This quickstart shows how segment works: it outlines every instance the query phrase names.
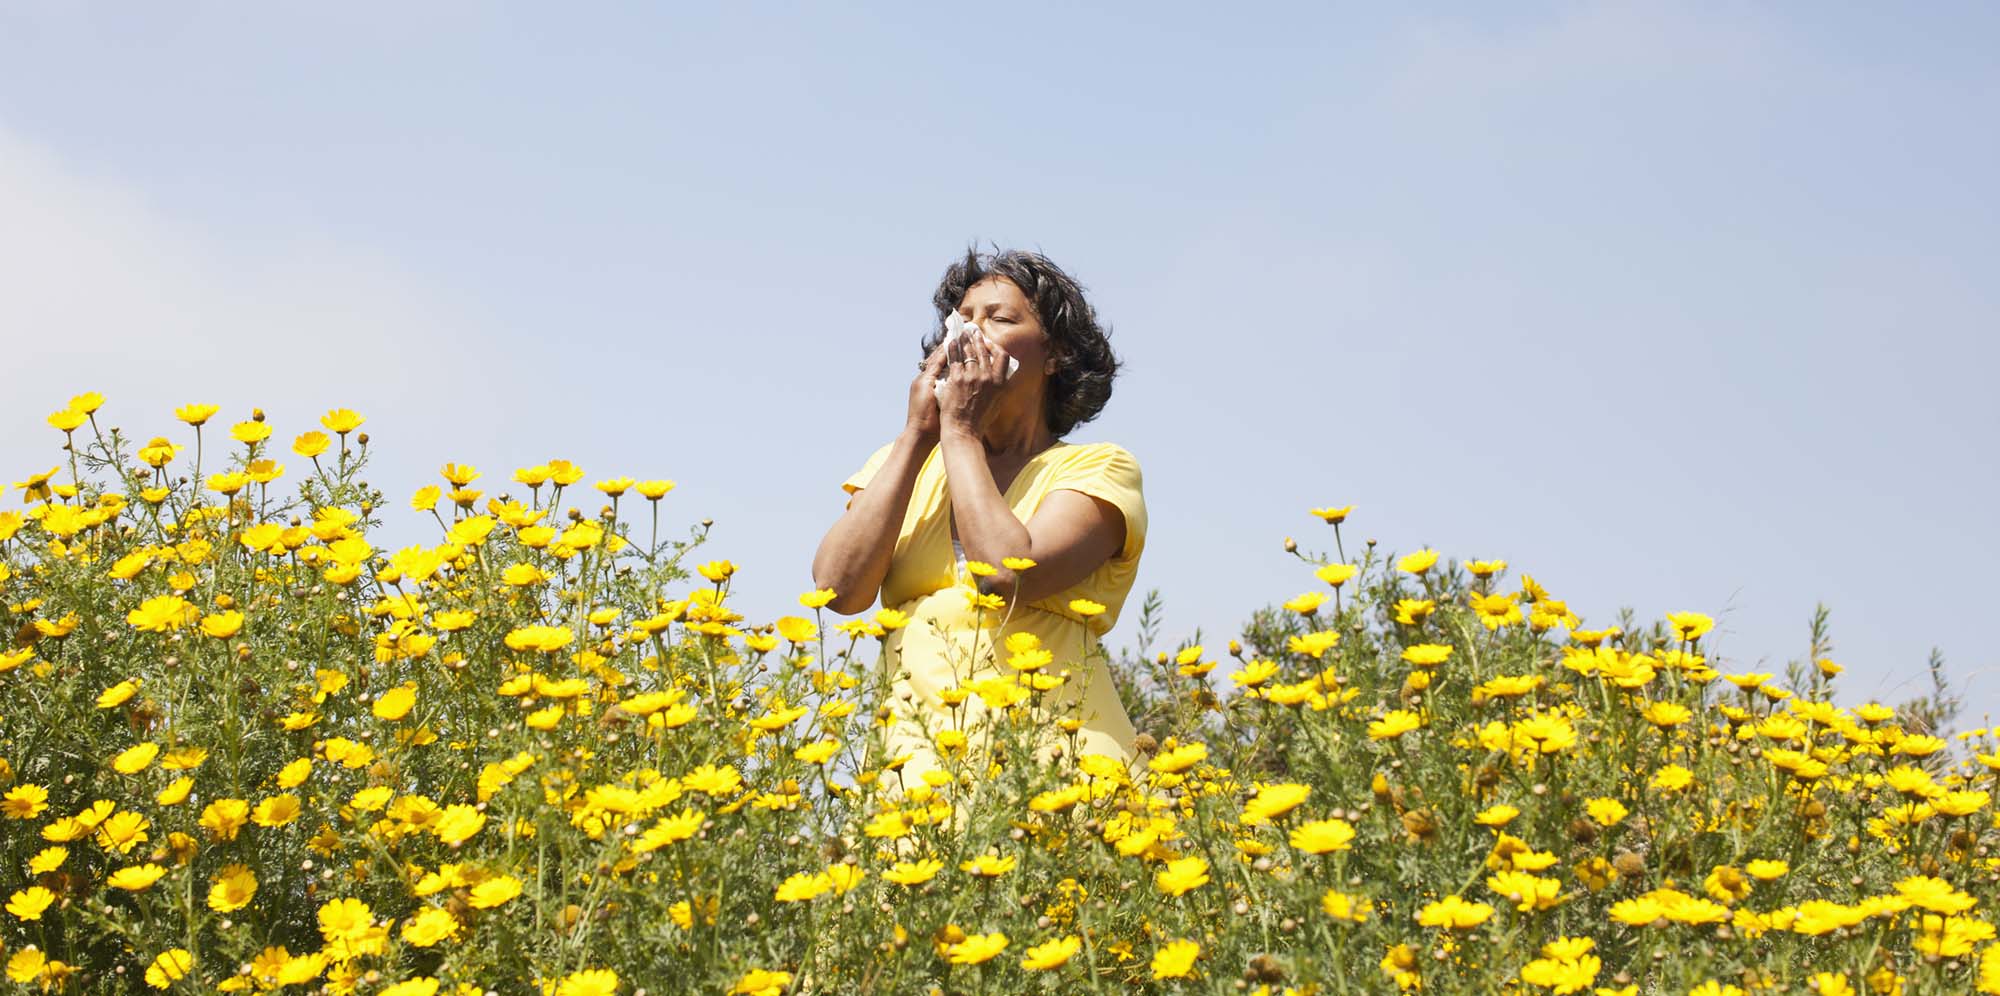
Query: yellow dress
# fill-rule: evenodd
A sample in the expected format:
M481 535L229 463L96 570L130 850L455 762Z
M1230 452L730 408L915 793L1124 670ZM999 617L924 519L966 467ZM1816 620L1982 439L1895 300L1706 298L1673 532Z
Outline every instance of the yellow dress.
M964 594L971 582L951 534L952 511L940 448L934 446L918 472L881 593L881 605L908 613L911 621L884 638L881 665L892 677L907 668L908 678L895 678L890 703L897 719L885 733L890 757L910 755L901 770L905 787L916 784L924 771L939 767L933 739L924 734L958 726L939 694L946 689L1013 672L1004 662L1006 637L1013 632L1031 632L1054 657L1043 673L1073 672L1066 684L1045 695L1044 704L1081 721L1075 752L1102 754L1132 764L1134 729L1115 691L1100 640L1114 625L1135 579L1147 531L1140 467L1130 452L1111 442L1076 444L1059 442L1028 460L1003 495L1024 525L1050 491L1067 488L1106 500L1121 510L1127 527L1123 548L1075 586L1041 600L997 613L985 611L985 630ZM894 444L884 444L841 486L850 496L870 482ZM973 735L969 748L977 750L983 700L977 694L964 700L962 725ZM1077 597L1105 605L1102 614L1086 618L1067 607ZM1052 722L1042 736L1045 748L1068 739Z

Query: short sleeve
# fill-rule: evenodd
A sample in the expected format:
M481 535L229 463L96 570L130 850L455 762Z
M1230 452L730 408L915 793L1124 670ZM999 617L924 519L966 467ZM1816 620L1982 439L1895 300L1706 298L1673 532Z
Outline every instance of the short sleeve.
M1074 490L1105 500L1119 509L1125 521L1125 542L1118 559L1128 562L1136 561L1144 548L1147 525L1141 470L1135 457L1124 448L1112 443L1099 443L1079 447L1080 452L1060 467L1048 488Z
M886 459L894 444L890 443L882 446L872 453L860 468L848 477L841 485L843 489L850 497L857 491L866 487Z

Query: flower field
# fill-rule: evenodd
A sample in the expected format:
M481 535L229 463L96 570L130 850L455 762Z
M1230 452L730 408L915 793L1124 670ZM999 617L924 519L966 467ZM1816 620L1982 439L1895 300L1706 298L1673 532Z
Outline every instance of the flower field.
M731 563L697 558L703 531L660 540L671 482L594 477L559 459L504 475L446 463L439 484L393 499L363 483L370 445L360 415L340 408L283 436L258 413L231 426L208 404L159 414L143 442L102 425L104 398L86 393L48 420L66 444L52 468L16 483L0 516L0 952L6 985L20 992L313 992L387 994L1173 993L1690 994L2000 993L2000 948L1989 914L2000 893L1991 795L2000 747L1984 729L1950 740L1884 705L1833 706L1839 665L1822 658L1781 677L1740 671L1706 653L1707 615L1588 627L1558 597L1502 562L1345 550L1343 507L1310 510L1329 547L1271 580L1283 605L1224 649L1192 645L1120 659L1121 689L1142 732L1139 759L1034 755L1038 731L1076 729L1056 705L1071 667L1017 636L947 698L989 725L936 731L944 769L907 783L880 745L889 679L874 668L880 638L911 621L889 611L842 621L823 612L833 592L805 592L794 615L751 621L730 606ZM430 542L388 550L370 537L422 522Z

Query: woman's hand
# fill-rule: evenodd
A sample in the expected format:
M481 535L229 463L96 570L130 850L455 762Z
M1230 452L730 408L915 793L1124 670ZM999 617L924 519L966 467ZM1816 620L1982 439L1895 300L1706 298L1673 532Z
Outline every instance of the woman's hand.
M983 335L970 335L962 338L956 362L946 363L946 380L937 389L937 402L942 428L968 431L980 435L994 408L994 403L1007 380L1007 358L1003 351L989 343Z
M919 374L910 387L907 427L917 432L924 438L934 441L941 435L941 428L939 399L934 388L935 381L943 376L948 359L946 347L941 343L927 360L921 364Z

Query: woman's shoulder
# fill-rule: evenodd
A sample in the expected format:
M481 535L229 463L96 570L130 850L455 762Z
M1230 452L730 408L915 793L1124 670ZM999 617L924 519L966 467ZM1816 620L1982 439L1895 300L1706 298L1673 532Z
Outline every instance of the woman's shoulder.
M1069 467L1095 470L1111 468L1138 474L1139 462L1135 454L1121 444L1111 441L1093 441L1070 444L1065 453L1063 463Z
M1137 489L1142 481L1137 457L1129 450L1109 440L1098 442L1081 442L1070 444L1050 469L1059 480L1102 480Z
M1091 457L1099 458L1114 457L1129 459L1136 463L1136 456L1126 447L1116 442L1107 440L1076 442L1066 443L1065 455L1072 459Z

